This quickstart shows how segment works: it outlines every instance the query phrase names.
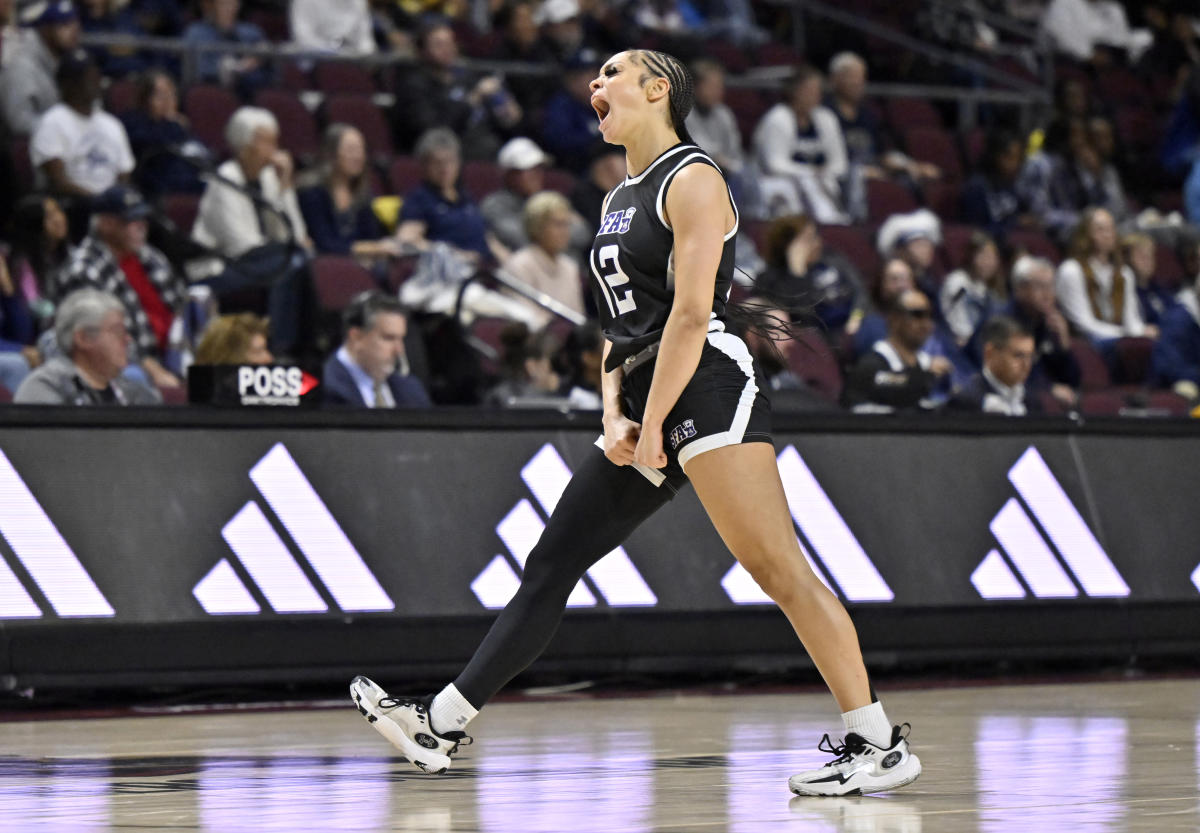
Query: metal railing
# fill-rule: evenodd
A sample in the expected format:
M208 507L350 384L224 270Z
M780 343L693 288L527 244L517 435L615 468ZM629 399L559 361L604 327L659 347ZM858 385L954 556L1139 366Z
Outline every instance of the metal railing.
M918 97L936 101L950 101L958 104L958 128L966 130L976 125L980 106L997 105L1016 108L1022 125L1033 124L1037 110L1049 102L1045 89L973 59L967 59L937 48L873 22L863 20L817 0L802 0L790 3L779 0L766 1L829 16L909 48L914 47L943 58L952 65L983 70L982 74L1013 85L1014 89L966 88L957 86L896 83L870 83L867 89L869 95L880 98L899 97ZM242 44L234 43L189 43L180 39L132 36L121 34L86 33L82 39L83 46L95 48L111 48L171 56L180 62L182 84L197 82L199 56L217 54L262 58L280 73L284 64L313 65L324 62L354 63L371 71L404 66L414 67L418 64L412 56L389 53L358 56L308 50L289 43ZM463 57L460 64L470 70L507 76L556 76L562 73L558 65L472 58ZM785 66L756 68L728 78L730 88L748 88L769 92L777 91L793 69ZM385 89L374 97L381 106L388 106L394 99Z

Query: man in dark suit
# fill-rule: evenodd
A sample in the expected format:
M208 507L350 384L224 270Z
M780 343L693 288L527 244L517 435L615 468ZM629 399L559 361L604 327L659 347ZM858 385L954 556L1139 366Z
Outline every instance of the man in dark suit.
M1037 395L1031 395L1025 384L1030 374L1036 355L1034 336L1023 324L1006 316L995 316L987 321L982 330L983 351L983 371L972 377L954 393L947 406L952 410L1002 414L1012 416L1022 416L1043 411Z
M343 313L344 342L324 365L324 403L331 405L374 408L424 408L432 406L429 397L419 378L409 375L404 346L407 324L404 307L395 299L376 291L367 291L356 296Z

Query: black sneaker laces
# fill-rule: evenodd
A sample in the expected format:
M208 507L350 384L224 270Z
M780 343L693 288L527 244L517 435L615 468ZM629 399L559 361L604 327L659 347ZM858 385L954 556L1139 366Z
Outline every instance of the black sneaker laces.
M827 732L818 744L817 750L836 756L834 760L828 762L825 766L833 766L849 761L853 756L862 752L865 748L867 741L862 737L854 733L847 734L841 745L835 745L830 736Z
M861 736L855 733L850 733L846 735L841 745L835 745L827 732L818 744L818 750L837 756L825 766L832 766L847 762L854 755L863 752L868 744L875 746ZM906 739L911 729L911 724L905 723L893 727L891 742L886 749L893 749L901 739Z

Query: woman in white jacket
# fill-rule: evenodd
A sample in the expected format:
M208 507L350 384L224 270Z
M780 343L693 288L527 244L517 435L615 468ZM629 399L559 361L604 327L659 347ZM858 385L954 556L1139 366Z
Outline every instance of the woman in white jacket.
M756 161L763 174L763 200L769 207L777 201L783 210L770 213L800 213L812 216L820 223L848 224L842 181L848 170L847 153L840 126L834 113L820 104L822 93L822 75L812 67L800 67L784 86L784 101L766 111L754 132L753 143Z
M1099 346L1120 338L1142 336L1156 339L1158 329L1143 322L1136 293L1136 279L1130 267L1124 263L1119 249L1114 219L1106 209L1094 207L1085 210L1071 238L1069 256L1059 267L1056 280L1056 294L1064 315L1076 330Z

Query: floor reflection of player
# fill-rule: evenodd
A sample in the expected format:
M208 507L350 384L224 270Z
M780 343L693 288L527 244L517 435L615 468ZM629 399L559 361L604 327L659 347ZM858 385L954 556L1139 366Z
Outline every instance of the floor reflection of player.
M446 769L476 711L541 653L558 626L568 596L582 574L690 481L725 544L787 616L842 709L846 732L844 744L834 746L826 735L820 747L837 757L827 767L791 777L789 785L797 794L830 795L887 790L912 782L920 773L921 763L909 750L902 727L891 725L870 686L853 624L842 605L811 570L799 549L771 445L768 405L756 386L752 360L743 340L725 331L724 317L732 279L737 210L719 168L690 139L682 125L693 104L691 75L676 58L657 52L636 49L611 57L591 85L601 133L608 143L625 146L629 176L609 193L590 259L605 338L603 453L590 454L569 484L526 563L521 586L459 677L433 698L393 698L368 679L357 676L350 688L359 711L418 767L435 773Z

